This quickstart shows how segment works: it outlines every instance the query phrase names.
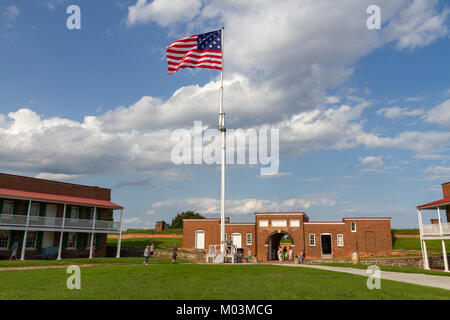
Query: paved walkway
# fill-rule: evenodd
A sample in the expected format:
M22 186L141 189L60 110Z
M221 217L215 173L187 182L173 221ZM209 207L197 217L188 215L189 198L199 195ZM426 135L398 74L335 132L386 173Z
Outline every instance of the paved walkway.
M446 276L431 275L410 273L396 272L380 271L381 279L397 281L409 283L418 285L434 287L443 289L450 290L450 277ZM285 266L310 268L341 272L364 276L368 277L370 275L366 273L366 269L360 269L344 267L337 267L314 265L298 264L290 265L283 265Z

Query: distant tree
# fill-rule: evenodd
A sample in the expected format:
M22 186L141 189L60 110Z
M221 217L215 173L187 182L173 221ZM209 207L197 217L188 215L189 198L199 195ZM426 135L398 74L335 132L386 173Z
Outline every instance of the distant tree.
M174 229L179 228L183 229L183 219L202 219L206 218L204 217L198 213L196 213L193 211L185 211L187 212L178 213L174 219L173 217L171 224L170 223L170 228Z

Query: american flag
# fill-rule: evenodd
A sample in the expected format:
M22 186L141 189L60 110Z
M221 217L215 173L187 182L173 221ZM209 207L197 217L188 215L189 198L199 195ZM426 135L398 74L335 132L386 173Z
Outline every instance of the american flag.
M221 30L218 30L202 34L194 35L175 41L168 46L166 50L166 55L168 63L168 74L174 74L181 68L205 68L222 70L222 55Z

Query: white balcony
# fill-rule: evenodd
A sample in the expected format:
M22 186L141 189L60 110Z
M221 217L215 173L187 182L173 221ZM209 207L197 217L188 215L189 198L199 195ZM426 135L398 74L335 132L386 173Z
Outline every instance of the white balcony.
M64 224L64 229L85 232L89 231L118 232L120 231L120 222L97 220L95 222L95 227L93 228L94 224L94 220L86 219L76 219L66 218ZM53 217L30 216L28 224L28 228L32 228L45 230L62 229L63 227L63 218ZM2 215L0 217L0 227L18 227L25 228L27 225L27 215Z
M428 236L437 236L441 235L441 232L439 224L424 224L422 225L423 235ZM442 235L450 235L450 223L442 223Z

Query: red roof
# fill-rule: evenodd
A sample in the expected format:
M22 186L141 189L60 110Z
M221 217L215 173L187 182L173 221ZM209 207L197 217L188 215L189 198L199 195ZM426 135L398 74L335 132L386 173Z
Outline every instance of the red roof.
M439 206L440 205L450 205L450 197L445 197L445 198L435 201L421 205L417 207L418 209L429 208L435 208Z
M306 214L303 212L276 212L271 211L269 212L255 212L255 214L292 214L290 213L299 214Z
M355 220L359 219L364 220L384 220L388 219L390 220L393 218L389 217L346 217L342 219L345 220Z
M92 206L113 209L122 209L123 207L112 202L105 200L94 199L60 195L42 193L26 191L11 189L0 188L0 196L5 197L19 198L28 200L28 199L40 201L45 201L62 203L82 205Z

